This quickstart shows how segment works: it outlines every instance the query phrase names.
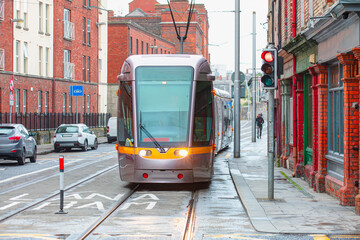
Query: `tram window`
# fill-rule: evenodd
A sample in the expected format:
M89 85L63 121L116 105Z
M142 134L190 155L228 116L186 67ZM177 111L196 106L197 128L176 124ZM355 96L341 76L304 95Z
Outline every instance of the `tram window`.
M137 119L138 121L136 126L138 137L138 146L145 147L153 147L154 145L150 137L139 127L142 126L163 146L184 146L188 140L191 94L191 90L193 75L193 68L185 66L154 66L150 67L139 67L136 69Z
M131 82L121 82L120 85L119 110L118 108L118 137L120 145L125 146L132 146L133 138L133 116L132 89Z
M210 146L210 140L212 127L213 117L213 111L211 91L212 89L211 82L204 81L198 81L196 87L196 93L195 112L194 123L193 146Z

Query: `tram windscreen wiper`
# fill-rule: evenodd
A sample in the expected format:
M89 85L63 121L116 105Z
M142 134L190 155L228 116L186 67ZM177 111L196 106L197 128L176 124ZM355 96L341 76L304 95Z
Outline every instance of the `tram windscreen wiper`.
M144 131L146 135L147 135L156 146L157 147L160 149L160 153L166 153L165 149L161 146L157 140L150 134L142 124L139 124L140 129Z

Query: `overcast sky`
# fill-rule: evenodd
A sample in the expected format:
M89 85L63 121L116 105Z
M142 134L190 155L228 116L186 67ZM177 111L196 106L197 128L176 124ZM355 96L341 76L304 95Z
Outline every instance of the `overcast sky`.
M230 11L234 11L235 7L235 0L195 0L195 3L203 3L208 12L209 22L209 43L220 46L210 46L209 51L211 55L211 64L221 64L226 65L228 70L234 70L234 65L235 57L234 53L235 33L235 13ZM241 63L240 67L241 71L246 72L246 69L252 68L252 41L253 11L256 11L256 22L257 40L256 44L257 52L257 68L261 66L261 61L260 57L262 49L266 47L266 37L268 0L241 0L240 3L241 12L240 19L240 33L241 37L240 42L241 48L240 46ZM108 0L108 9L114 10L116 14L124 16L128 13L128 4L133 0ZM156 0L162 4L167 4L167 0Z

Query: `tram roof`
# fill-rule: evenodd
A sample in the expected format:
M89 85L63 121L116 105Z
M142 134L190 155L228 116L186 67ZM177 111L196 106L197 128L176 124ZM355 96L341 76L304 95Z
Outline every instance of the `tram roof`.
M208 61L201 55L178 54L149 54L147 55L133 55L129 57L128 57L126 61L134 68L138 67L139 66L156 66L160 65L162 66L166 65L167 66L191 66L195 67L202 63Z

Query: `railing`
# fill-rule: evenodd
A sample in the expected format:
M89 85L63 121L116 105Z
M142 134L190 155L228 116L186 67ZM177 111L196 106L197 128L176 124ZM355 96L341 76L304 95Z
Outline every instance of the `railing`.
M0 71L6 70L5 69L5 51L4 49L0 49Z
M64 62L64 78L67 79L74 79L74 74L75 64L73 63L68 62Z
M24 114L20 113L12 113L12 123L17 123L22 124L30 131L45 131L55 129L62 124L76 124L76 113L52 113L46 114L28 113ZM109 119L111 117L111 113L94 113L84 114L78 113L78 122L83 123L92 128L101 127L106 127ZM5 123L10 123L10 113L0 113L0 124Z
M4 0L0 0L0 22L4 20L4 8L5 10L4 5Z
M65 20L64 23L64 38L70 40L75 40L75 34L74 23Z

